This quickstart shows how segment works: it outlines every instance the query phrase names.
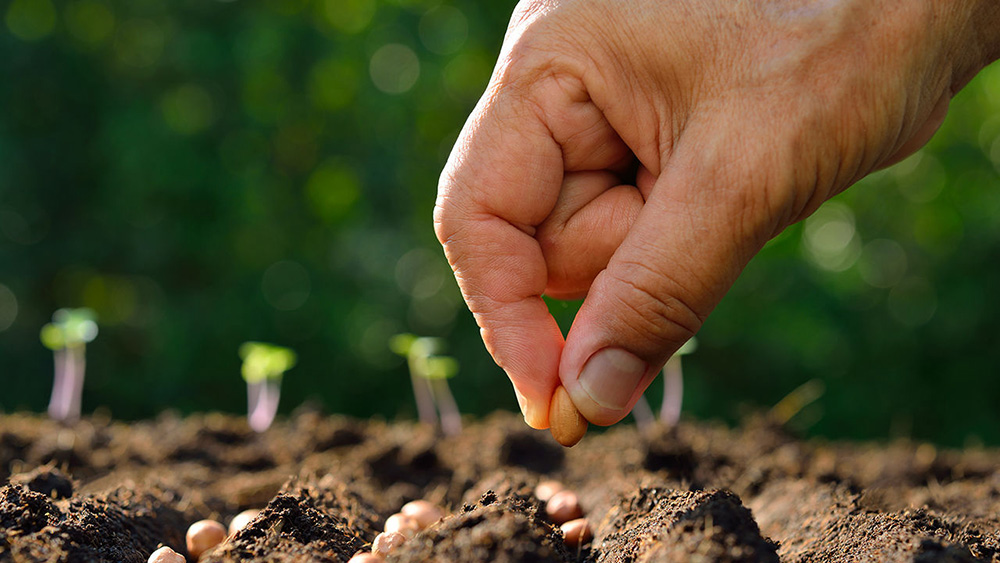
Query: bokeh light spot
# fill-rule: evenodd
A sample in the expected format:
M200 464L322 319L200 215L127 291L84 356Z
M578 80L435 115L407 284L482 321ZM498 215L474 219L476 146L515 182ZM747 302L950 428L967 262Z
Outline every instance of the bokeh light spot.
M890 313L896 320L906 327L914 328L924 325L932 319L938 307L938 302L935 290L931 283L923 277L910 277L901 281L890 291L887 303Z
M259 68L250 73L245 80L243 88L243 102L247 113L261 123L272 124L281 120L288 110L292 106L290 88L284 77L274 70L266 68Z
M400 289L414 298L423 299L436 295L450 276L450 270L440 253L435 253L423 247L418 247L406 253L398 260L395 270L396 283Z
M336 31L351 34L356 34L366 29L373 19L377 6L375 0L321 0L321 18Z
M178 87L168 92L162 97L160 105L164 120L169 128L178 133L188 135L199 133L207 129L214 120L214 107L211 96L205 89L195 84L187 84Z
M54 29L56 21L56 9L50 0L13 0L8 7L5 16L5 22L11 34L25 41L36 41L44 38L51 34Z
M372 81L379 90L391 94L401 94L410 90L416 83L420 74L420 64L419 59L413 50L403 44L390 43L379 48L371 57L369 68Z
M306 194L312 210L328 224L335 224L348 214L360 197L360 182L355 171L344 163L337 160L328 160L316 169L311 175L306 184Z
M18 315L18 301L15 294L6 285L0 284L0 332L3 332L12 326Z
M154 21L143 19L134 19L124 22L118 32L115 42L115 52L117 60L125 66L141 69L152 67L158 62L163 52L166 41L165 31Z
M929 154L918 152L889 170L895 179L898 190L905 198L915 203L926 203L934 200L942 192L947 181L944 169L938 160Z
M332 112L344 108L353 102L358 88L358 71L346 61L335 59L326 59L316 64L311 70L308 85L308 92L313 105L317 108Z
M96 0L81 0L68 4L64 12L64 19L67 30L72 37L84 45L92 48L103 44L112 34L115 24L114 14L110 6L104 2Z
M893 240L885 239L878 239L866 244L858 261L858 270L863 280L871 286L879 288L889 288L895 286L907 272L907 254L900 244Z
M418 30L421 41L428 50L434 53L442 55L448 55L458 52L466 42L468 35L468 22L463 12L454 6L443 5L431 9L421 18Z
M803 239L806 255L816 266L829 271L844 271L852 266L860 253L860 243L856 235L854 214L849 208L841 204L828 202L806 220L803 231Z
M23 245L30 245L42 241L50 228L48 216L40 207L31 206L18 210L0 207L0 232L13 242Z
M442 78L444 89L455 99L462 102L473 102L482 94L489 79L489 74L492 63L480 52L464 52L455 56L453 60L446 65Z
M271 306L280 311L290 311L300 308L309 298L311 291L311 284L308 272L303 266L296 262L288 260L282 260L271 265L264 273L262 277L261 286L265 299Z
M118 276L93 275L83 286L81 295L83 305L94 310L98 315L102 324L115 325L122 323L130 319L135 313L137 307L138 297L136 289L130 279Z

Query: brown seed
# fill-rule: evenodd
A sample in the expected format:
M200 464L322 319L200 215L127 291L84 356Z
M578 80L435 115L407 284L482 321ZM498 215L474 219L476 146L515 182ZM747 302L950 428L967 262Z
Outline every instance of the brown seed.
M153 552L149 557L147 563L185 563L185 558L180 554L169 547L163 546Z
M565 488L560 482L552 480L546 480L538 483L535 488L534 491L535 496L541 501L546 502L556 493L561 491Z
M419 523L416 519L401 513L396 513L387 518L384 527L384 532L395 532L403 534L407 539L411 539L421 529Z
M385 560L380 556L370 553L363 552L359 552L352 557L347 563L381 563Z
M187 531L186 538L187 549L190 555L193 559L197 559L205 552L223 542L227 536L227 528L220 523L214 520L206 519L197 522L191 525Z
M405 504L401 509L400 513L413 519L418 523L420 531L425 529L438 522L444 515L444 511L436 505L426 500L416 500Z
M235 516L234 516L229 525L228 531L230 536L234 535L245 527L262 511L258 509L249 509L241 512Z
M553 495L546 504L546 512L553 523L560 524L582 517L583 515L577 496L573 491L563 490Z
M557 442L566 447L570 447L579 442L586 433L588 426L587 420L579 413L565 388L561 385L556 388L551 401L549 413L550 432Z
M564 535L564 541L567 546L575 548L580 546L592 540L593 534L588 522L585 518L578 518L564 523L560 527Z
M373 542L372 547L372 553L379 556L384 557L403 544L407 540L403 534L396 532L383 532L378 535Z

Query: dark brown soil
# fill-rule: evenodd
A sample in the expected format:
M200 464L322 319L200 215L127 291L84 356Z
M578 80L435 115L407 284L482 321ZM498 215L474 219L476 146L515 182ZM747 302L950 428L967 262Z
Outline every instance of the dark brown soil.
M409 500L423 498L442 505L450 514L391 554L389 562L774 562L955 562L1000 561L1000 450L939 450L930 445L898 442L886 445L803 442L764 422L754 420L737 430L702 423L642 434L627 425L587 436L578 446L565 451L544 432L529 430L515 415L499 414L469 424L463 435L444 439L415 424L352 420L303 411L259 436L240 418L213 414L181 418L167 414L153 421L125 424L94 416L67 428L35 415L0 415L0 562L99 561L142 563L161 543L184 553L183 536L188 524L207 517L226 522L246 507L265 509L248 527L202 558L202 562L342 562L369 546L387 518ZM568 549L532 490L541 479L557 479L578 493L596 537L582 548Z

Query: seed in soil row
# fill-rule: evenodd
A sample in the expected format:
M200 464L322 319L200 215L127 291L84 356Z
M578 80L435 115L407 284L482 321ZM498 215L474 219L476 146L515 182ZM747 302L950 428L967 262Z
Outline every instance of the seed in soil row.
M384 531L388 533L400 533L408 539L412 539L421 528L420 524L416 519L401 513L396 513L387 518L384 527Z
M560 482L553 480L546 480L538 483L535 488L534 493L537 498L543 502L547 502L555 494L563 490L564 486Z
M206 519L197 522L191 525L188 530L186 536L186 541L188 552L193 559L197 559L205 552L223 542L227 536L227 528L220 523L214 520Z
M588 522L585 518L578 518L564 523L560 527L564 536L564 542L568 547L575 548L580 546L592 540L593 534Z
M147 563L186 563L185 557L178 553L169 547L163 546L153 552L149 557Z
M552 522L559 525L575 519L581 518L583 513L579 503L577 495L573 492L568 490L564 490L554 494L546 504L546 512Z
M420 530L424 530L436 523L444 517L444 511L436 505L426 500L416 500L405 504L401 509L400 513L413 519L418 523Z
M371 553L359 552L352 557L347 563L383 563L384 559L377 555Z
M229 525L228 531L230 536L234 535L248 525L262 510L256 509L249 509L241 512L232 519Z
M372 554L384 557L388 555L394 550L406 542L406 538L403 534L396 532L383 532L378 535L373 542L372 547Z
M556 388L551 401L549 413L550 432L557 442L566 447L570 447L579 442L586 433L588 426L588 422L579 412L572 401L568 392L561 384Z

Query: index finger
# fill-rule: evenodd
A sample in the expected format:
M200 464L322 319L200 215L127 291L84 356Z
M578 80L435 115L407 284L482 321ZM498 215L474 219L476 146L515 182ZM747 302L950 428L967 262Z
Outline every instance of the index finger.
M548 403L558 382L558 369L564 338L541 296L547 284L547 270L542 251L534 236L536 227L550 214L558 198L563 172L562 150L524 97L495 85L481 100L467 121L441 175L434 215L435 230L453 269L466 302L481 329L483 340L496 363L505 371L514 386L525 421L534 428L548 427Z

